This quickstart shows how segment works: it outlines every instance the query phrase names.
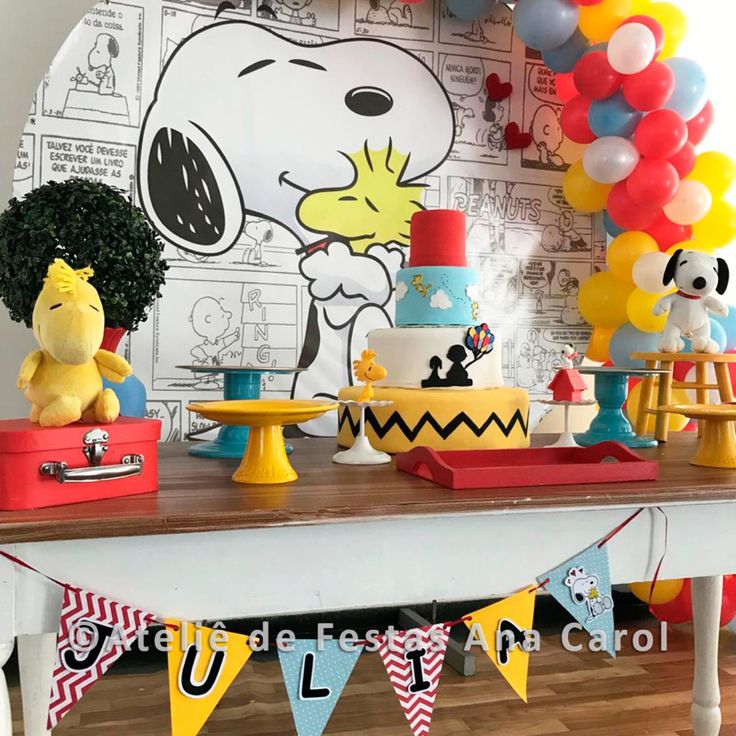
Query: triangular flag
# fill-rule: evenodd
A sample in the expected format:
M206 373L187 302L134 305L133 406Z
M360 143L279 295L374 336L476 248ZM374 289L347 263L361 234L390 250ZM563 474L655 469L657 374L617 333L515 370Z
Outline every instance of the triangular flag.
M169 686L172 736L196 736L252 654L252 650L248 645L248 637L218 629L194 626L185 622L173 621L167 623L173 633L168 655Z
M601 546L596 543L578 555L539 578L540 585L549 579L545 586L549 592L583 627L587 631L597 637L605 637L603 647L611 656L615 658L614 621L608 556L605 544Z
M298 736L321 736L363 649L361 645L349 650L343 650L338 641L328 640L322 642L322 651L320 651L316 640L297 640L291 645L292 651L278 651L279 659L287 691Z
M57 643L57 650L53 674L47 725L47 730L52 730L73 706L122 654L139 631L155 620L154 615L72 586L65 586Z
M379 653L414 736L425 736L429 733L437 690L446 652L450 628L443 624L437 624L399 632L392 636L384 636L376 637L380 644Z
M529 633L532 629L536 594L536 585L470 614L464 621L472 633L477 625L481 628L485 652L516 693L526 702L527 698L527 683L531 642Z

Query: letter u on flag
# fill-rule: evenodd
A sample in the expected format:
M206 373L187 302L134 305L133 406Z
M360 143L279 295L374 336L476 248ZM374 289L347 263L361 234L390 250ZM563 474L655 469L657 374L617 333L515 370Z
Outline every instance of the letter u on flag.
M445 657L450 628L443 624L438 624L399 632L393 637L382 636L377 638L380 643L379 653L414 736L425 736L429 733L437 690Z
M471 632L476 634L476 638L482 641L486 654L518 695L526 702L528 673L530 650L530 631L532 630L536 590L536 586L525 589L503 600L469 614L465 622ZM480 627L481 639L475 627Z
M73 706L86 692L112 665L121 655L140 630L156 619L154 615L69 585L64 587L63 603L57 640L57 651L53 674L47 725L48 730L52 730Z
M296 640L291 647L292 651L278 651L279 659L287 691L298 736L321 736L328 722L357 661L364 649L361 645L349 650L341 649L338 641L327 640L322 642L322 651L319 650L317 640Z
M168 655L168 666L172 736L196 736L252 654L246 636L204 627L196 627L185 622L171 621L173 637Z

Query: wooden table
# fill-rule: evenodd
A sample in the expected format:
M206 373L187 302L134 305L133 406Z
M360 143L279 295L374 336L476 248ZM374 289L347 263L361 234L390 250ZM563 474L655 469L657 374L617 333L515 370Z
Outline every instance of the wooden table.
M716 736L720 722L717 651L722 574L736 571L736 471L690 466L697 437L678 434L668 445L641 453L662 460L660 481L609 485L453 492L395 471L392 466L355 467L332 465L332 440L298 440L293 458L300 479L293 485L238 487L228 480L237 461L191 458L183 445L161 445L161 491L156 494L27 512L0 513L0 546L52 576L159 614L196 621L414 604L422 602L483 599L510 594L603 536L639 507L662 507L669 521L669 543L661 577L694 577L696 670L694 679L693 722L696 736ZM45 719L61 594L58 587L0 557L0 666L5 663L18 639L26 736L46 734ZM609 543L612 583L651 579L664 545L664 517L655 509L639 516ZM0 736L10 736L9 706L0 669Z

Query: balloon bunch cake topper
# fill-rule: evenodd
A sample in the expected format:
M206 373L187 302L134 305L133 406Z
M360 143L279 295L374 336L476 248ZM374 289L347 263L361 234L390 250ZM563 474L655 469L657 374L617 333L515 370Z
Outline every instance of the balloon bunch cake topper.
M519 0L514 11L515 33L529 46L540 51L547 66L556 74L557 92L564 105L560 123L567 138L586 146L582 158L571 166L564 176L563 191L570 206L584 213L603 213L607 231L614 239L607 251L607 270L593 275L580 289L579 309L594 330L587 356L603 363L615 355L626 363L630 351L651 349L664 325L665 317L652 314L653 305L669 290L662 278L669 255L679 248L709 253L736 238L736 209L723 198L736 176L736 165L724 154L712 152L697 154L695 149L703 140L713 120L713 107L707 98L706 76L694 60L674 56L686 32L686 18L673 3L647 0Z

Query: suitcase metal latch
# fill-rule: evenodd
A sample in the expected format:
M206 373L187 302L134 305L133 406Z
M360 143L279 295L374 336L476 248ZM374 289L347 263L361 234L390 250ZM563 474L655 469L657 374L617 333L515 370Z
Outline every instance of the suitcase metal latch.
M102 462L104 455L108 451L108 447L105 443L109 440L109 434L100 428L96 428L89 431L84 435L83 440L84 445L83 452L88 461L91 466L99 466Z

